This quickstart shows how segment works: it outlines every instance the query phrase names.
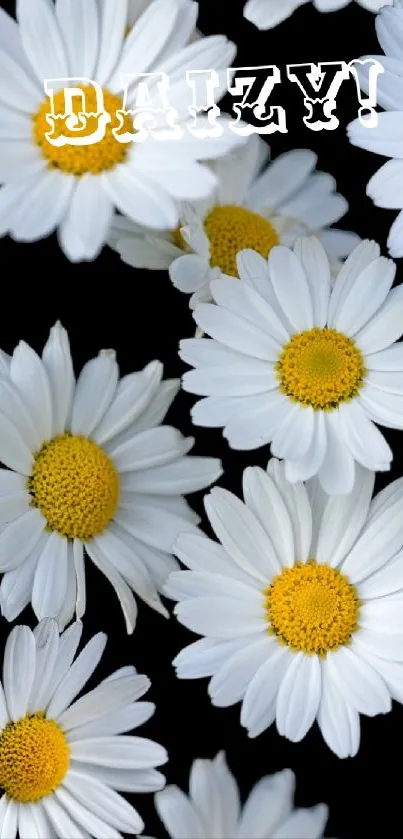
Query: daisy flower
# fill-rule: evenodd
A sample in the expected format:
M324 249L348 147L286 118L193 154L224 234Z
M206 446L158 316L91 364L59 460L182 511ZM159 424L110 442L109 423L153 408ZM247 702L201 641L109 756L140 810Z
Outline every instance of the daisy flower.
M179 386L178 380L162 381L162 364L155 360L139 372L120 377L114 351L103 351L86 364L75 382L67 332L58 323L53 327L41 358L24 342L19 343L10 359L2 357L0 375L0 460L8 468L0 470L0 571L5 572L0 587L0 602L3 615L10 622L31 602L36 618L55 617L64 628L76 612L78 619L84 615L86 601L84 561L86 554L113 585L122 607L129 634L135 627L137 609L133 591L151 607L168 617L157 591L177 564L170 552L177 534L187 528L194 529L198 520L182 495L205 487L222 475L219 459L186 456L195 440L183 437L175 428L161 424Z
M253 839L257 837L264 839L321 839L328 817L328 807L322 804L309 808L293 808L295 776L289 768L270 776L262 777L252 789L245 803L241 806L238 785L226 762L225 753L221 752L212 760L198 759L193 762L189 782L189 796L185 795L177 786L168 786L162 791L156 793L155 800L157 812L171 839L182 837L188 839Z
M271 443L272 455L286 460L286 478L292 482L307 479L317 474L324 489L330 494L349 493L353 486L355 461L374 471L388 471L393 454L375 423L403 429L403 344L393 344L403 331L403 285L391 290L396 268L393 261L380 256L379 246L373 241L361 242L347 258L331 290L329 263L322 245L313 236L298 239L293 249L277 246L273 248L267 261L251 250L239 253L237 264L243 284L232 278L220 278L211 283L214 304L200 303L195 309L194 318L199 328L212 337L181 340L180 357L195 369L183 375L183 389L204 397L192 409L193 422L200 426L224 428L224 435L232 449L249 450Z
M178 223L177 201L206 198L216 185L212 172L198 161L221 155L244 139L225 128L222 137L199 140L185 129L184 138L164 142L155 136L140 143L120 144L111 133L119 125L115 112L123 107L122 74L151 72L168 74L178 125L186 125L191 92L184 75L188 68L224 70L232 64L237 49L223 36L212 36L188 43L195 29L198 5L188 0L152 0L135 20L126 0L55 0L17 0L18 24L1 9L0 16L0 73L6 81L0 93L0 184L0 235L9 234L19 242L30 242L45 237L57 229L61 248L72 262L95 259L105 243L115 208L142 225L157 229L173 227ZM73 78L94 79L103 89L105 108L112 116L104 138L95 145L53 147L44 136L51 130L45 116L50 112L50 100L44 93L44 79ZM87 110L96 111L95 90L83 82ZM64 112L64 96L62 88L54 94L55 113ZM151 107L159 107L157 86L151 92ZM77 112L82 108L78 95L72 103ZM128 21L135 23L126 38ZM225 89L223 84L216 95L221 97Z
M401 138L403 129L403 88L402 84L403 66L403 0L396 0L393 8L382 9L375 22L378 39L385 55L375 56L366 56L377 59L385 70L377 79L377 102L386 111L378 115L377 127L365 128L357 118L347 128L350 142L354 145L391 159L384 163L367 184L367 194L373 201L376 206L400 211L390 230L387 243L391 257L403 257L403 202L402 195L403 167ZM358 69L358 76L363 90L368 94L368 89L364 76Z
M371 500L375 474L358 466L353 490L349 496L329 497L323 492L317 479L293 485L287 482L284 463L272 458L266 471L258 467L248 467L243 473L243 502L225 489L214 488L205 499L206 513L219 544L200 534L180 534L173 549L188 570L171 573L165 588L166 596L178 601L174 611L180 623L204 638L183 649L174 661L179 679L212 677L208 689L213 706L226 707L242 701L241 722L250 737L256 737L275 721L279 734L294 742L301 741L316 720L328 747L340 757L354 756L358 752L360 736L359 714L373 716L391 711L391 699L403 701L403 479L396 480Z
M247 0L244 10L244 14L245 18L256 26L259 30L267 30L273 28L291 16L295 10L307 3L310 0ZM314 7L317 11L326 13L336 11L348 5L351 0L313 0ZM383 6L392 4L394 0L357 0L360 6L372 12L376 12Z
M191 309L200 301L211 300L210 282L221 274L238 277L236 255L241 249L252 248L266 258L274 244L292 245L299 236L315 233L320 238L328 252L335 272L339 270L341 262L359 241L357 234L328 228L343 216L349 207L346 200L335 191L336 183L329 174L314 171L317 159L313 152L305 149L286 152L267 165L268 147L260 137L253 134L244 147L209 165L218 180L218 187L211 198L181 207L181 222L178 230L151 233L134 225L126 219L116 216L111 230L110 243L119 253L124 262L136 268L169 269L171 280L178 289L191 295L190 302Z
M81 698L77 698L101 659L107 638L102 632L95 635L74 660L81 637L81 623L72 624L60 637L56 622L46 618L33 631L27 626L16 626L9 635L4 651L3 680L0 684L1 707L0 724L0 785L4 791L0 801L0 834L8 839L15 839L16 835L33 839L50 839L54 837L118 839L122 833L139 835L145 826L138 813L116 790L127 792L153 792L163 788L166 779L156 768L169 760L165 748L150 740L125 734L146 722L155 711L154 703L137 701L150 687L150 680L130 666L118 670Z

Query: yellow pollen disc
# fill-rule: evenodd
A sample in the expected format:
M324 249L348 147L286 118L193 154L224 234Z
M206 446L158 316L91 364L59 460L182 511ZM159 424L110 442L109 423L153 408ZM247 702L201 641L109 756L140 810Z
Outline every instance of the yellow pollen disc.
M41 713L22 718L15 723L8 723L0 734L0 784L9 799L22 803L36 802L55 791L63 780L69 767L70 749L61 729L55 721L46 719Z
M129 144L119 143L112 134L112 130L119 127L120 124L115 112L122 109L123 103L121 98L111 93L107 90L103 90L104 102L104 109L111 115L111 120L106 126L106 131L103 139L91 145L72 146L68 145L57 147L48 142L45 135L52 130L46 119L46 114L51 114L51 107L49 97L45 99L32 119L34 139L48 163L48 168L57 169L64 173L79 176L89 173L96 175L111 169L125 161L128 153ZM95 90L90 86L81 85L85 97L85 112L95 114L97 110ZM55 120L55 129L51 136L55 138L63 134L73 137L78 135L77 131L68 130L64 120ZM55 114L64 114L65 110L64 94L62 89L54 94L54 108ZM99 125L96 117L89 117L85 128L80 131L80 136L88 136L94 133ZM81 97L73 97L73 110L77 115L82 109ZM133 133L133 124L131 118L125 118L124 126L120 131L121 135L124 129Z
M279 237L270 222L258 214L244 208L232 205L215 206L207 215L204 221L204 228L210 244L210 267L219 267L223 273L234 277L238 277L236 258L238 251L248 248L255 250L266 259L272 247L279 244Z
M291 568L284 568L280 575L274 578L271 585L264 591L265 600L264 605L267 615L270 633L275 634L280 642L289 646L293 651L326 656L327 652L348 644L353 633L357 627L360 603L354 586L349 583L347 578L337 570L311 560L305 564L297 564Z
M292 400L306 406L310 406L316 410L334 410L342 402L348 401L356 397L360 391L366 374L362 353L351 339L333 329L323 328L314 328L293 336L283 349L276 366L277 375L280 382L280 390Z
M49 530L54 531L69 539L77 538L83 541L87 541L103 532L115 514L119 498L119 476L112 462L103 450L95 442L80 436L73 436L67 433L56 437L44 445L36 456L31 476L28 481L28 488L32 496L32 504L39 509L47 521Z

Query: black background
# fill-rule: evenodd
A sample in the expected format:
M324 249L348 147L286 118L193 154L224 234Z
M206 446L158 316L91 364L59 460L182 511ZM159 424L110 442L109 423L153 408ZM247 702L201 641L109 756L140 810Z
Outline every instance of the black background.
M187 790L190 765L195 757L212 757L223 748L244 796L261 776L290 766L297 775L296 805L309 806L324 801L331 807L326 835L347 839L372 836L392 837L401 833L401 757L403 746L403 709L394 702L392 713L372 719L361 717L361 748L355 759L340 760L328 749L315 725L301 744L293 744L278 735L274 726L255 740L249 740L239 721L240 705L226 709L212 708L207 693L207 680L177 681L171 662L177 652L196 638L171 618L169 622L139 603L139 617L133 636L126 636L123 618L113 589L87 561L88 606L84 621L84 640L101 630L110 636L105 654L92 680L91 687L115 668L131 663L151 678L152 688L145 698L156 702L156 714L140 732L164 744L171 758L164 769L168 782ZM101 348L116 348L122 375L139 368L157 357L165 364L165 377L179 377L186 369L177 356L178 340L192 335L195 327L188 309L188 298L173 288L166 272L138 272L124 265L115 253L106 248L96 262L73 265L61 254L54 237L31 245L19 245L6 238L0 241L1 273L0 346L9 353L21 338L41 352L50 328L58 318L69 331L76 371ZM320 14L308 3L272 31L260 32L242 17L243 1L201 0L198 27L205 34L224 33L238 45L237 66L277 64L285 77L285 64L345 60L381 53L375 34L374 16L354 3L336 13ZM272 100L287 109L288 133L269 137L273 157L291 148L312 148L318 155L317 168L334 175L339 191L349 200L350 211L337 225L379 242L385 256L387 234L396 213L375 208L365 193L367 181L384 160L349 145L345 126L358 115L355 82L343 82L338 98L339 129L314 133L303 125L304 105L298 87L285 80L275 88ZM167 420L197 439L193 453L222 457L225 473L219 484L240 494L242 470L248 465L267 465L269 447L250 453L231 452L219 431L193 428L189 413L194 397L180 392ZM132 797L146 823L145 833L155 837L165 835L154 809L152 795ZM395 455L391 472L376 479L377 490L401 474L399 433L384 431ZM35 626L34 614L28 608L17 621ZM190 499L197 512L202 513L201 493ZM11 626L0 620L3 643ZM4 3L6 9L14 13L14 3Z

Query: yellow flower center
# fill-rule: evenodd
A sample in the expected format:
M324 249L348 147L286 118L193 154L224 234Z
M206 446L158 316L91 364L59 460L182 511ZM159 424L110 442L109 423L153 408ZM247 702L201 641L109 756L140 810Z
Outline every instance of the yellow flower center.
M36 456L31 476L28 481L28 488L32 496L33 503L41 512L47 521L49 530L55 531L69 539L77 538L83 541L87 541L103 532L113 517L119 500L119 477L114 465L104 451L94 442L86 438L65 434L54 438L43 446Z
M46 719L42 713L23 717L15 723L8 723L0 734L0 785L5 791L8 798L21 803L36 802L55 791L63 780L69 767L70 749L62 730L55 721Z
M122 99L107 90L103 90L104 108L111 116L111 121L107 124L104 138L94 144L74 146L68 145L57 147L48 142L45 135L52 130L46 119L46 115L51 113L51 105L48 97L43 101L33 118L33 131L34 139L48 163L48 168L60 170L64 173L79 176L89 173L96 175L111 169L125 161L128 153L129 144L119 143L112 134L112 130L119 127L119 122L115 112L122 109L123 104ZM94 114L97 110L96 95L94 87L82 85L81 88L85 95L85 112ZM78 132L67 128L63 119L55 121L55 129L51 137L55 138L63 134L69 137L78 137ZM86 137L94 133L98 126L98 120L93 115L87 118L87 126L79 131L79 136ZM65 111L64 93L62 89L54 94L54 113L62 115ZM76 115L82 110L81 97L77 96L73 98L73 110ZM132 120L126 117L121 133L125 130L133 132Z
M311 406L316 410L334 410L342 402L349 401L357 396L362 386L366 372L362 353L351 339L333 329L316 327L293 336L283 349L276 366L277 375L280 382L280 390L292 400L306 406Z
M264 592L264 607L267 614L270 634L275 634L280 642L289 646L292 651L325 656L327 652L348 644L353 633L357 627L360 603L358 599L356 589L341 572L324 564L317 564L314 559L305 564L297 564L291 568L284 568L280 574L274 578L271 584Z
M222 272L230 276L239 278L236 261L237 252L247 248L255 250L266 259L272 247L280 243L279 237L270 222L258 214L238 206L227 205L225 206L214 206L207 215L204 221L204 229L210 243L210 267L219 267ZM188 250L188 246L184 240L179 227L172 234L172 242L182 250Z
M270 222L261 216L247 209L237 206L228 205L226 206L216 206L209 212L204 221L204 228L210 244L210 261L211 267L219 267L222 272L233 277L238 277L236 258L238 252L247 248L257 251L262 257L267 258L272 247L279 243L279 237Z

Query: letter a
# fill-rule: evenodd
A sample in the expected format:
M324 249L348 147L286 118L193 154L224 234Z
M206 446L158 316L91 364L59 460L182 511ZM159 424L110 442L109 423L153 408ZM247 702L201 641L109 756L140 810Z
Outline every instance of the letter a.
M303 117L304 124L310 129L315 131L336 129L339 125L339 120L332 112L336 106L336 97L343 81L349 77L349 68L347 63L340 62L324 62L317 65L311 63L291 65L287 65L287 75L290 81L297 83L304 96L304 103L309 115Z
M125 74L121 75L121 87L123 91L123 108L115 113L120 125L112 130L113 137L120 143L125 144L132 142L141 143L151 135L154 139L163 140L177 139L182 137L183 132L181 128L176 122L178 114L168 101L169 79L168 74L161 72L151 73Z
M51 130L45 134L46 139L52 146L61 147L66 145L75 146L88 146L99 142L105 137L106 126L111 120L111 116L104 110L104 101L102 89L97 82L85 78L59 78L44 80L44 89L50 100L51 112L45 115ZM82 86L94 88L96 103L96 112L88 112L86 108L86 94ZM63 91L63 113L56 112L54 97L55 92ZM80 103L79 109L74 108L74 103L78 98ZM96 124L94 130L89 133L89 128L92 123Z

